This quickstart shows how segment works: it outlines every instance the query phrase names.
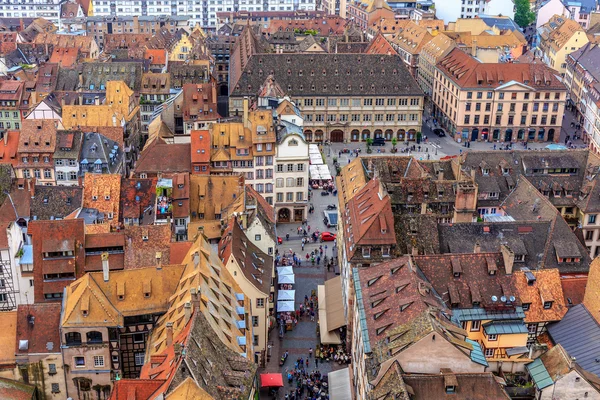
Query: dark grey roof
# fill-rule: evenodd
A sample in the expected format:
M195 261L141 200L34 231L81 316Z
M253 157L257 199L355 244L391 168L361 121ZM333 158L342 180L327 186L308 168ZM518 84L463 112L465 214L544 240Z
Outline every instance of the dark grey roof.
M562 273L587 272L591 261L588 252L562 217L558 215L553 221L528 221L473 223L457 223L450 225L439 225L438 229L440 249L440 253L451 253L456 254L473 252L473 243L479 242L482 252L499 252L501 244L505 244L517 254L524 254L524 262L515 263L515 268L526 267L537 269L541 257L543 268L556 268ZM546 244L553 244L560 240L562 246L578 250L580 262L558 262L555 246ZM484 231L484 227L490 231Z
M570 356L575 358L577 363L584 369L597 375L600 375L600 363L595 360L600 359L600 326L582 303L569 309L567 313L561 321L549 325L548 330L553 342L561 344Z
M398 55L308 53L304 54L296 53L290 54L256 54L251 56L232 92L231 96L255 96L268 75L273 75L280 87L292 96L335 96L424 95Z
M496 26L499 30L522 31L518 26L512 19L508 18L500 18L496 16L493 16L481 14L480 13L479 18L483 20L487 25L491 27Z
M80 174L85 174L85 172L99 172L95 166L102 165L101 170L102 173L119 173L122 165L123 152L118 143L96 132L85 133L81 149Z
M45 220L62 219L82 206L83 188L74 186L46 186L36 185L35 190L30 202L31 217L40 220Z
M80 68L70 69L60 68L56 90L59 91L76 91L79 87L81 78L81 89L85 92L104 92L108 81L124 81L133 91L139 91L141 87L141 79L143 72L143 66L142 62L116 62L112 63L95 62L91 63L84 63Z
M171 88L180 88L189 83L194 84L207 83L209 79L210 74L205 65L185 64L181 62L169 62L168 71L171 76Z
M600 80L600 63L596 60L600 59L600 47L597 45L590 42L586 44L579 49L569 54L569 58L576 60L579 64L585 68L586 72L590 73L596 80Z

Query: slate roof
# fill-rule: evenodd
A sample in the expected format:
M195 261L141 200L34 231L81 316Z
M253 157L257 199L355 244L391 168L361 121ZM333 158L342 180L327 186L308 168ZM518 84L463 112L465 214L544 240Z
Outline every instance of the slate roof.
M500 297L517 295L517 291L510 275L506 274L501 253L488 253L456 254L447 254L424 256L413 256L414 263L421 271L449 307L456 308L472 308L474 301L478 301L483 306L492 305L492 296ZM460 268L459 277L454 275L456 268ZM493 276L489 271L494 271Z
M236 259L237 263L247 280L260 291L268 295L271 284L273 267L273 257L266 254L250 241L240 226L236 219L231 219L227 227L219 244L219 256L225 265L232 255Z
M554 343L559 344L565 349L569 356L574 357L579 365L586 370L600 376L600 363L596 362L600 355L600 326L588 311L582 303L569 309L561 321L548 325L548 331Z
M31 213L31 217L39 220L62 219L82 206L83 192L83 188L74 186L47 186L35 185L34 194L31 198L30 205Z
M61 353L60 346L61 342L59 329L60 325L60 321L61 303L34 303L36 304L19 305L17 311L17 318L16 335L17 339L15 351L16 355L32 353L30 354ZM28 340L27 349L23 350L19 349L19 342L23 340Z
M594 77L596 81L600 81L600 64L595 61L600 57L600 47L592 43L588 43L580 48L570 53L567 57L567 61L573 60L575 62L585 69L586 73L590 74Z
M501 244L505 244L516 253L524 254L524 263L516 262L516 267L521 266L537 269L541 260L543 268L556 268L562 273L584 272L588 270L590 261L587 251L561 216L551 221L488 222L484 224L472 223L455 223L451 225L438 225L440 253L468 253L473 251L473 243L479 242L483 252L498 252ZM577 247L581 258L579 262L558 262L553 244L558 243L568 243Z
M256 95L268 75L273 75L277 83L292 96L346 95L351 96L404 95L422 96L422 91L397 55L352 54L304 53L293 54L255 54L250 57L231 93L235 97Z
M103 167L99 170L103 173L114 174L119 173L122 167L122 161L124 154L118 143L97 132L88 132L83 135L81 148L80 163L81 164L80 173L83 174L90 172L99 172L96 168L98 164Z

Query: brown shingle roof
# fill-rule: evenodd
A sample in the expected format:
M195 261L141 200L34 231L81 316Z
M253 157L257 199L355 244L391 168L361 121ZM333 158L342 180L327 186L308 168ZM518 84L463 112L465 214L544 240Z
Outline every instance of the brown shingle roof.
M61 303L35 303L37 304L19 305L17 312L17 323L16 330L17 340L15 350L15 354L39 353L37 354L52 353L60 353L60 321ZM27 349L23 350L19 349L19 341L27 339L28 343Z
M522 303L530 303L530 307L525 313L525 323L549 322L561 320L568 310L564 300L559 271L556 269L544 269L546 270L529 271L535 278L535 282L529 282L524 271L516 271L513 277L518 295ZM543 303L547 301L553 302L551 308L545 309Z
M191 147L189 143L185 144L167 144L158 138L144 148L136 164L135 173L139 175L141 173L153 174L171 172L190 172L191 168Z

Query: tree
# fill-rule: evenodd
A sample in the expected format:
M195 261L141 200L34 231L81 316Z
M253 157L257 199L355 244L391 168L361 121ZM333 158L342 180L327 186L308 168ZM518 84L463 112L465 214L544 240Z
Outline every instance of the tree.
M366 139L367 153L370 153L371 151L371 147L373 143L373 139L369 137L369 138Z
M521 28L525 28L535 21L536 17L535 13L532 12L529 0L514 0L516 10L514 20Z
M397 144L397 138L395 137L394 136L391 140L392 147L395 149Z

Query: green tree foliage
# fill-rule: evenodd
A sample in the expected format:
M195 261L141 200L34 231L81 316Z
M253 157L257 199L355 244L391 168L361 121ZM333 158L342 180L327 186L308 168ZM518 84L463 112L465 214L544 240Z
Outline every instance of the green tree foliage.
M536 15L531 9L529 0L514 0L516 10L514 20L521 28L524 28L532 23L536 19Z

